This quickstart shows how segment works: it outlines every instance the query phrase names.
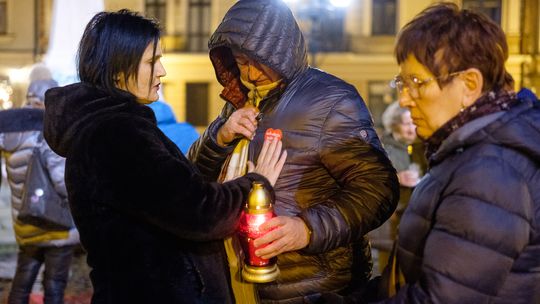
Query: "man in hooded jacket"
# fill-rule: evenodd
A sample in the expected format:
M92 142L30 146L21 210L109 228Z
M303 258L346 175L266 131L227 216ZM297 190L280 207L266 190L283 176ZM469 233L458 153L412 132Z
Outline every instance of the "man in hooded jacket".
M275 211L278 217L264 227L272 231L254 243L259 246L258 254L265 258L277 256L281 275L275 282L257 285L257 294L262 303L299 303L319 301L324 297L344 295L363 286L371 274L371 260L366 233L381 225L394 211L398 198L398 182L395 171L387 157L374 130L370 113L356 89L339 78L308 66L305 41L289 8L281 0L240 0L230 9L210 39L210 57L218 80L224 87L221 97L227 102L219 116L192 147L189 156L208 179L217 179L240 140L241 132L236 132L234 138L222 135L234 131L226 121L234 111L255 111L259 116L256 130L251 135L248 155L249 161L260 151L267 129L281 129L284 148L288 151L288 157L282 173L275 186ZM251 129L248 119L238 122L238 128Z

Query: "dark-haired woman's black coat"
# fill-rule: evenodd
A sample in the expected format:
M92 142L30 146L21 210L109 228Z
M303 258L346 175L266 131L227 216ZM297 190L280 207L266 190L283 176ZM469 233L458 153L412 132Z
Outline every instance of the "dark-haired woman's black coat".
M88 263L92 268L91 277L94 288L93 303L231 303L231 296L221 239L234 231L242 206L253 180L268 181L255 173L222 185L205 182L198 172L171 141L158 129L152 110L128 98L114 98L95 88L80 83L48 91L46 98L45 137L52 149L66 158L66 182L73 215L80 234L81 241L88 254Z

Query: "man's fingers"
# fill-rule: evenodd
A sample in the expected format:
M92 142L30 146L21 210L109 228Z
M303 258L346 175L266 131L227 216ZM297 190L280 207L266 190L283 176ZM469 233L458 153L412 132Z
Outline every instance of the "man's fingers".
M277 216L278 217L274 217L267 221L263 223L260 227L261 230L263 231L267 231L273 229L271 228L277 227L283 225L283 222L281 217Z
M283 238L274 242L263 248L256 251L255 254L263 258L268 259L269 259L280 254L285 251L286 251L287 245L288 242L283 239L285 238Z

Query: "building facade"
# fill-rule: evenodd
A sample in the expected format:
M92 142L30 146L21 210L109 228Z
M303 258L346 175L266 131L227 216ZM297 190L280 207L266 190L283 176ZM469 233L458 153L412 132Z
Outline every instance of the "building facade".
M396 98L395 93L388 87L388 83L399 70L392 55L396 31L423 9L436 1L428 0L407 1L403 0L350 0L347 8L332 6L335 0L284 0L291 7L303 30L309 45L311 64L342 78L356 87L367 102L377 123L384 108ZM159 19L165 30L163 41L165 53L163 61L169 75L162 80L165 100L172 106L179 120L190 122L201 128L217 116L224 102L218 97L222 87L217 82L207 52L207 39L235 0L104 0L105 8L110 11L125 8L140 11ZM42 59L47 50L52 14L53 0L0 0L0 82L8 82L13 89L12 99L15 106L23 103L29 69L32 64ZM507 35L511 55L506 66L516 81L516 89L525 86L540 94L540 67L539 0L456 0L461 6L482 11L499 23Z

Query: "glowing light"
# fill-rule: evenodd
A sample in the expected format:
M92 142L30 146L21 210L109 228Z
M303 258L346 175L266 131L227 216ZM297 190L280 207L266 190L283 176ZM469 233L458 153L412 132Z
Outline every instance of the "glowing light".
M336 7L340 7L344 8L349 6L351 2L351 0L330 0L330 4Z
M24 83L28 81L28 77L30 72L30 68L17 68L15 69L8 69L8 73L9 79L12 84L19 83Z
M10 99L13 92L12 88L11 87L7 82L3 81L1 82L0 83L0 107L3 109L8 109L12 107L13 105L12 101Z

